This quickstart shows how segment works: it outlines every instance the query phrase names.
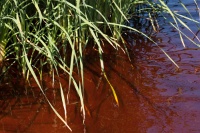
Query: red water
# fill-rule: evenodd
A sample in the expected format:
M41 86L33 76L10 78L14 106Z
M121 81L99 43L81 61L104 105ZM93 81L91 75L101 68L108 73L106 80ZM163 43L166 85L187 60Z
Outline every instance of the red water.
M167 24L163 23L161 31L153 37L159 44L179 66L178 69L156 45L141 38L137 41L138 43L130 51L131 64L125 54L121 51L116 52L107 50L104 54L105 66L108 78L115 89L119 100L119 107L117 106L109 86L105 79L99 73L99 57L95 54L86 56L85 65L85 96L86 118L85 126L82 123L82 119L80 111L80 104L75 92L71 91L70 103L67 105L68 115L68 124L75 133L83 132L92 133L145 133L157 133L164 132L169 133L173 132L178 133L200 133L200 108L199 104L200 100L200 62L199 58L200 54L199 48L188 41L185 41L186 49L182 45L177 32ZM36 85L32 82L30 87L25 90L23 84L19 83L15 77L11 75L13 82L7 83L0 84L0 93L1 97L0 102L0 133L7 133L23 132L27 133L57 133L70 132L53 112L43 97ZM44 75L44 86L47 96L59 112L63 117L63 112L62 105L60 101L59 85L55 83L55 88L51 88L51 77ZM192 3L193 1L187 0L186 3L192 14L196 13L195 7ZM67 88L68 86L66 75L60 75L63 88ZM200 38L200 34L194 24L187 23L197 35ZM170 2L171 7L181 13L183 10L179 7L174 6L177 2ZM186 29L182 29L189 35L193 37ZM194 17L199 21L198 14Z

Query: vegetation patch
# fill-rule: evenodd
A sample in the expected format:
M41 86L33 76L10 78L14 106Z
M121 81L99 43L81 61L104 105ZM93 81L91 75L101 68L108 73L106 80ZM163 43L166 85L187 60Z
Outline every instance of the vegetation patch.
M180 1L183 9L187 11L188 15L184 16L170 9L167 5L167 1L161 0L156 1L150 0L94 0L63 0L0 0L0 44L1 82L4 82L6 77L7 77L10 69L14 67L17 71L17 75L19 75L29 84L30 78L33 78L48 102L52 109L60 119L71 130L67 123L67 111L68 97L70 94L70 88L75 89L80 101L83 120L83 124L85 120L84 89L84 59L87 49L92 49L91 52L97 52L99 56L99 67L101 70L102 77L106 80L109 85L116 103L119 106L117 95L114 88L110 82L104 67L104 58L103 60L104 49L109 48L117 50L122 50L129 57L128 49L133 46L127 43L127 37L129 33L133 33L138 36L142 36L146 39L150 40L159 47L159 46L151 37L152 33L159 32L159 24L157 21L157 17L161 17L164 19L179 32L180 38L185 48L184 37L199 47L199 40L198 36L185 24L185 20L194 22L199 29L199 21L194 19L185 5ZM59 114L46 96L43 87L43 75L48 73L50 77L52 77L51 85L54 86L56 76L60 87L60 93L63 105L64 115ZM59 75L63 73L67 75L66 79L69 83L68 88L63 88L62 82L59 82ZM198 41L196 42L190 37L180 30L180 26L185 27ZM162 48L160 48L173 63L178 67L178 66ZM148 32L144 30L145 26L141 21L149 24ZM199 12L199 8L196 0L194 2Z

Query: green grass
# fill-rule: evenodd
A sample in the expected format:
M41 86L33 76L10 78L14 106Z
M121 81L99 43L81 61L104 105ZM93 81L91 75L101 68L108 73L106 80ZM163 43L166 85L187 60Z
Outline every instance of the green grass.
M157 23L156 18L158 14L163 16L166 19L164 14L170 14L174 21L169 23L179 32L183 46L185 46L183 36L189 39L193 43L198 46L200 46L186 35L180 30L179 25L183 26L193 33L191 29L182 20L186 19L199 25L199 22L190 17L183 16L170 10L163 0L155 2L148 0L96 0L95 2L92 0L22 0L0 0L0 62L6 62L7 68L14 64L16 65L20 75L28 81L32 76L53 110L66 126L71 130L66 121L67 117L66 106L69 103L68 98L70 91L71 85L73 85L79 97L81 105L81 109L84 123L85 119L84 98L84 65L83 61L84 55L83 51L91 45L97 46L99 55L100 68L113 93L113 96L118 105L118 99L115 90L106 75L104 68L103 53L103 46L111 45L114 50L123 49L128 56L127 49L121 32L131 30L145 37L155 43L159 48L159 45L152 40L149 34L146 34L136 28L125 25L134 16L140 16L139 19L145 19L150 21L155 33L159 24ZM63 72L69 76L69 83L67 96L64 93L64 88L60 82L60 92L63 105L64 115L59 114L50 102L43 91L42 75L47 72L52 76L52 87L55 81L54 77L59 75ZM167 54L163 49L161 49L172 62L178 67L178 66ZM80 78L76 81L73 73L75 71ZM182 6L190 14L186 6ZM3 72L1 76L7 76Z

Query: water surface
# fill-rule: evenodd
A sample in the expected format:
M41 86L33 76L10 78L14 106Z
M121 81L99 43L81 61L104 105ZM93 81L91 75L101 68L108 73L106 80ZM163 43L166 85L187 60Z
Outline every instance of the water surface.
M104 78L100 75L99 58L95 53L91 55L91 53L85 57L85 93L86 121L84 126L82 123L82 119L80 111L80 104L75 92L71 89L70 102L67 106L68 116L67 120L69 125L75 133L83 132L92 133L120 133L124 132L131 133L150 133L161 132L192 133L196 133L200 132L200 108L199 104L200 100L200 49L187 40L185 42L186 47L183 47L178 34L168 23L159 18L161 30L154 37L160 48L142 38L139 39L130 51L131 62L126 55L121 51L116 52L109 49L105 51L104 56L106 72L109 79L115 89L119 99L119 108L117 105L112 94L110 87ZM35 83L31 80L31 86L24 90L24 85L16 80L18 79L14 77L12 83L5 83L0 86L1 92L0 107L0 132L5 133L23 132L28 133L46 132L53 133L70 132L56 116L48 105ZM44 86L47 96L60 113L63 115L62 105L60 101L59 84L55 84L53 89L50 78L47 73L44 77ZM184 3L198 22L200 20L195 6L191 0L185 0ZM177 1L169 1L169 5L174 10L185 15L188 14L179 6L177 6ZM68 88L68 80L66 75L60 75L63 88ZM196 35L200 37L198 30L195 25L186 20L184 22L188 24ZM160 49L164 49L167 54L178 64L179 69L172 63ZM182 28L193 40L194 36L184 28Z

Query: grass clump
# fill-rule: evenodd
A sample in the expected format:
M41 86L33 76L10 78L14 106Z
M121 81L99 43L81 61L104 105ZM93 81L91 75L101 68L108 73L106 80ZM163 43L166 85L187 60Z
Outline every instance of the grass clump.
M95 2L92 0L15 0L0 0L0 61L5 61L7 66L15 65L22 77L28 81L32 76L53 110L66 126L71 130L66 121L67 117L66 106L69 101L67 100L70 93L71 84L73 85L80 100L83 119L83 124L85 119L84 92L84 65L83 60L84 54L84 50L92 45L96 45L98 51L101 70L106 80L110 86L115 100L119 105L118 99L115 91L106 75L104 68L103 53L103 47L108 47L105 45L111 45L113 49L121 49L127 53L126 46L119 42L124 40L122 34L124 32L133 31L153 41L150 37L150 35L144 33L136 27L128 26L129 20L135 16L139 22L142 19L148 20L156 33L158 25L155 17L159 14L164 16L166 13L171 15L175 23L168 22L179 31L181 39L183 42L182 35L186 36L180 31L178 22L190 30L190 28L185 25L181 19L183 16L172 11L168 7L166 3L162 0L155 2L147 0L96 0ZM69 78L68 95L65 95L63 85L59 81L60 91L64 112L65 112L64 117L60 115L46 97L42 83L42 76L44 72L48 72L52 78L52 87L55 81L54 77L59 75L64 72ZM189 17L183 17L198 24L200 23ZM78 76L78 80L75 80L74 73L75 71ZM3 77L7 69L0 75ZM199 46L198 44L190 39L195 44ZM167 54L166 55L173 61Z

